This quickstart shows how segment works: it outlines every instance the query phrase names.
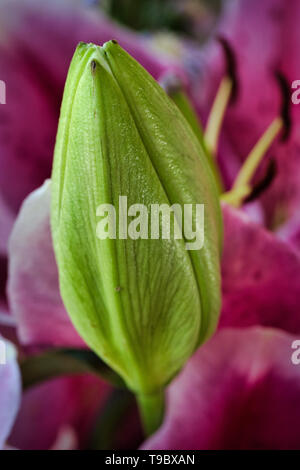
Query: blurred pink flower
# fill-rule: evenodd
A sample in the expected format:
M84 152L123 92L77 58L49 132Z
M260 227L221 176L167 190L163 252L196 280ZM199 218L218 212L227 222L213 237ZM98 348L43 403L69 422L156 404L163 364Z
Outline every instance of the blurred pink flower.
M298 419L295 403L300 386L300 376L291 361L291 343L300 330L298 303L300 287L300 253L248 218L245 214L224 205L225 241L222 265L223 291L223 307L218 331L213 339L197 352L180 375L170 387L166 419L161 429L144 446L148 448L187 449L210 448L300 448L297 431ZM44 17L40 10L30 9L6 21L4 32L10 40L2 48L10 76L18 68L28 91L24 99L14 74L15 97L6 117L12 121L0 131L0 137L11 129L21 129L14 140L4 139L4 151L0 156L4 171L0 178L0 193L4 202L0 211L10 223L23 198L49 175L60 98L69 60L78 39L102 42L111 37L111 26L105 22L101 31L110 36L98 39L101 19L90 18L89 14L62 8L59 22L53 20L56 3ZM219 161L229 184L232 180L246 155L279 111L281 98L273 70L281 70L290 81L298 73L294 41L297 30L298 6L293 0L293 14L282 0L241 0L229 2L217 32L228 40L236 55L239 84L237 101L227 112L221 143ZM49 197L50 185L46 183L27 198L23 204L11 237L8 292L11 309L16 320L20 343L29 346L84 346L69 319L61 301L49 226ZM280 213L298 226L282 228L281 237L290 241L298 229L299 178L298 131L295 125L289 140L285 143L277 142L271 150L277 161L278 173L273 185L262 198L268 224L272 225ZM192 61L199 61L197 77L191 86L198 109L206 117L225 68L220 46L214 41L199 53L193 50ZM54 446L59 436L68 436L72 446L72 428L77 415L66 409L66 418L60 422L58 414L53 417L55 432L43 428L44 422L37 420L36 429L48 439L47 446ZM148 57L143 48L137 55L135 41L116 31L113 36L158 78L165 67L171 66ZM46 441L23 440L24 430L34 408L25 399L13 436L13 442L21 447L44 446ZM30 28L36 28L36 36L42 39L32 44L29 33ZM44 403L40 389L27 392L40 401ZM293 122L297 122L299 110L292 109ZM21 118L25 102L28 108ZM40 128L43 116L44 127Z

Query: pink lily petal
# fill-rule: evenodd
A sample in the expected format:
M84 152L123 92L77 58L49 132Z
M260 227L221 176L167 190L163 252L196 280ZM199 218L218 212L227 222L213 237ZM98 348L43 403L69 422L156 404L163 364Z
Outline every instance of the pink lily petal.
M300 449L299 425L300 415L299 403L300 383L300 366L292 363L291 358L293 351L291 347L294 337L276 330L261 328L253 328L245 330L224 330L197 351L184 370L169 388L167 411L164 423L157 433L144 444L144 449L196 450L201 449Z
M12 344L5 340L0 335L0 449L2 449L9 435L17 413L19 406L21 390L21 383L19 371L16 359L16 351Z
M9 272L8 293L11 310L17 322L17 328L20 341L23 345L52 346L68 346L81 347L85 345L71 323L63 305L59 291L57 269L52 245L49 222L50 181L46 181L42 187L32 193L23 204L12 233L9 248Z
M260 325L280 328L295 334L300 333L299 299L300 285L300 257L296 251L267 231L253 222L243 213L224 205L223 211L225 226L225 237L222 263L223 307L220 322L220 327L246 327L254 325Z
M111 387L95 376L86 374L69 377L57 378L31 388L25 392L21 404L21 408L9 440L9 444L20 449L43 450L54 448L58 450L82 447L86 444L93 427L93 423L106 400Z
M182 59L193 83L191 89L195 103L203 119L206 119L225 69L225 63L221 48L217 41L218 36L225 38L233 51L236 61L236 72L238 80L237 100L227 110L219 148L219 162L227 188L233 181L240 166L261 135L280 112L282 99L280 89L275 76L275 72L281 72L289 85L300 76L300 64L298 58L300 3L296 0L242 0L225 2L223 15L211 41L200 51L187 53L188 60ZM300 106L291 105L292 132L287 142L275 141L266 157L271 156L277 161L277 176L271 186L261 198L266 212L266 222L269 227L275 228L297 213L300 199L300 133L298 124L300 120Z

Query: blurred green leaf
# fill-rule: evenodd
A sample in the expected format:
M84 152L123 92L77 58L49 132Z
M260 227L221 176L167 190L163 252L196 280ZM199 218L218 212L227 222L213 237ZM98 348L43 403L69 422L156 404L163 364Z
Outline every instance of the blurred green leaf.
M193 33L191 25L198 22L200 23L207 16L213 17L221 11L222 0L103 0L99 2L100 7L113 18L122 23L136 30L148 30L152 31L166 29L192 35Z
M23 387L25 390L28 388L48 380L64 375L69 375L87 373L98 375L102 378L117 386L123 386L123 380L97 357L92 351L71 349L53 349L38 355L31 356L23 360L20 365Z

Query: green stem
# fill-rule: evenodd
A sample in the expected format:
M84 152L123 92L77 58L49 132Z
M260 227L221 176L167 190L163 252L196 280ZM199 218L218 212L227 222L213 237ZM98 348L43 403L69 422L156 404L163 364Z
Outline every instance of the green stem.
M136 397L138 405L143 426L146 436L148 436L152 434L159 428L162 423L164 414L164 390L160 390L158 393L149 395L137 395Z

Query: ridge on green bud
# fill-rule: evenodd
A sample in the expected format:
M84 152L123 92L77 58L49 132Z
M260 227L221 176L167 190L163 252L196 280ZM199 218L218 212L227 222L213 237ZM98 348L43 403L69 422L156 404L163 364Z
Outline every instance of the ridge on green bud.
M113 40L101 47L81 43L75 52L66 82L56 143L52 181L51 226L63 301L74 325L86 343L124 379L129 388L137 394L149 396L161 390L181 368L198 346L215 331L220 308L220 254L222 243L222 220L217 188L202 147L186 120L166 93L144 69ZM118 204L120 196L126 196L127 207L138 204L149 209L152 204L204 205L204 242L201 249L187 251L185 238L152 238L140 235L135 238L118 236L98 238L97 229L100 219L99 205L106 204L107 209L114 207L115 215L112 220L120 220L121 209ZM191 221L196 224L195 213Z

